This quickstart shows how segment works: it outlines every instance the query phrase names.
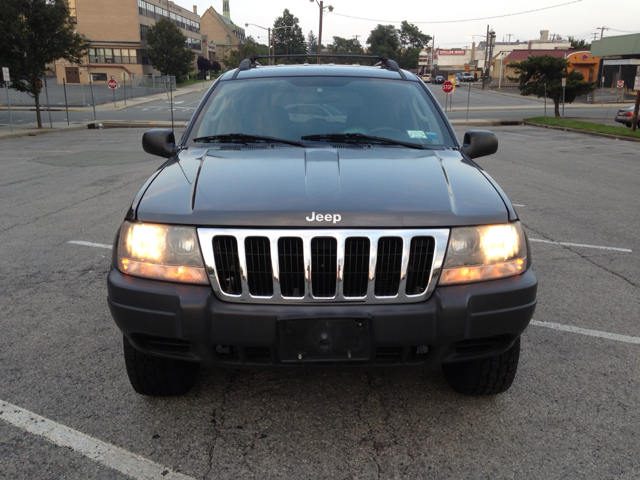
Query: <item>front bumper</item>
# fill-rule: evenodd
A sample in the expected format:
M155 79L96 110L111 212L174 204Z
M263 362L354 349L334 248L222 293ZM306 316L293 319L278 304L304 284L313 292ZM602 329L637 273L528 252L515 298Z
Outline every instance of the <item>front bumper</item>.
M423 302L411 304L383 304L271 305L230 303L219 300L209 286L187 285L143 279L123 274L113 267L108 276L108 303L115 322L136 349L150 355L195 361L221 367L238 368L322 368L420 367L492 356L507 350L528 326L536 305L537 280L531 268L519 276L467 285L438 287L430 298ZM296 320L320 319L317 324L331 325L331 320L357 319L365 322L364 345L367 354L348 359L336 356L291 359L282 338L284 321L293 326ZM345 335L356 335L347 329Z

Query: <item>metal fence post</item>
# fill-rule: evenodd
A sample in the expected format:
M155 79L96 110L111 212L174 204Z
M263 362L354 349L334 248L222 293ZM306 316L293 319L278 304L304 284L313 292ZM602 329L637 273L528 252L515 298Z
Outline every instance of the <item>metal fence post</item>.
M89 77L90 89L91 93L93 110L94 116L94 121L97 121L95 106L95 100L92 85L92 74L89 73Z
M48 94L47 81L46 77L45 75L44 80L45 91L47 102L47 107L50 124L50 128L54 128L52 126L51 112Z
M66 90L66 79L63 78L63 85L65 101L65 106L67 121L68 126L69 124L69 119L68 106Z

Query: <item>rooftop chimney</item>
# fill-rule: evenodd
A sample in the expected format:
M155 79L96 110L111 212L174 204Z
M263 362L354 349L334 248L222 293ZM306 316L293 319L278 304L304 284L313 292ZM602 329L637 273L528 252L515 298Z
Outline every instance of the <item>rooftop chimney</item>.
M549 30L541 30L540 33L540 40L543 42L547 42L549 39Z
M193 13L197 15L197 6L195 5L193 5Z

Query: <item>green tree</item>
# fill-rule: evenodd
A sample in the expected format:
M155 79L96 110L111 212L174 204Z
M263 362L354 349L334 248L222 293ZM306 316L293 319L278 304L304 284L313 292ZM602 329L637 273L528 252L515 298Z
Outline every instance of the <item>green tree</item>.
M232 69L237 68L242 60L251 56L257 55L259 54L258 47L253 38L249 36L244 43L239 45L237 49L231 51L228 56L226 56L224 60L225 66Z
M168 19L162 18L149 28L147 35L147 47L146 52L150 63L155 69L159 70L162 74L180 77L187 74L192 68L195 55L194 51L185 47L186 43L186 38L175 24Z
M354 39L348 39L336 36L333 36L333 43L329 44L327 48L330 52L338 54L353 55L362 55L364 52L362 48L358 42Z
M369 53L373 55L385 56L390 58L395 59L401 44L398 30L392 25L384 25L378 24L371 32L367 40L367 44L369 45Z
M299 25L299 19L292 14L288 9L285 9L282 16L276 18L272 32L275 43L275 55L287 54L304 54L308 53L305 38Z
M426 34L422 33L418 27L405 21L403 21L398 32L400 40L400 46L401 50L397 57L400 67L407 69L417 69L420 51L425 48L432 37Z
M577 40L570 36L568 40L571 44L571 48L574 49L586 50L590 50L591 46L591 44L586 42L587 41L583 39Z
M2 65L10 68L11 81L10 88L27 93L35 100L38 129L42 127L39 98L42 86L40 79L45 73L47 65L63 58L71 63L80 63L87 50L88 46L83 36L76 33L71 22L69 6L66 0L0 0L0 11L2 15L0 21L0 59Z
M596 87L596 83L584 81L582 73L578 71L568 72L569 62L563 58L558 58L549 55L533 56L527 60L511 64L515 69L515 73L518 77L509 78L519 82L519 88L523 96L534 95L544 98L546 90L546 97L554 101L555 117L560 117L559 106L563 96L563 88L561 84L563 78L567 79L565 90L565 102L571 103L579 96L592 92Z
M314 31L310 31L308 34L306 39L307 49L309 53L317 53L318 49L318 39L313 32Z

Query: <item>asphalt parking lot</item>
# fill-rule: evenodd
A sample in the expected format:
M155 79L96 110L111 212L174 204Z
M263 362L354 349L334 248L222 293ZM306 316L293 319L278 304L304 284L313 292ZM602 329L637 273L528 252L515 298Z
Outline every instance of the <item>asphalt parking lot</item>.
M524 334L519 371L510 391L490 398L469 398L452 392L439 371L364 373L231 372L204 369L194 390L180 398L147 398L137 395L129 385L122 356L121 337L110 316L106 301L106 281L113 237L139 187L164 160L141 152L141 129L84 130L2 140L0 155L0 366L0 479L174 478L233 479L310 478L370 479L409 478L593 478L640 479L640 245L639 144L531 127L494 127L501 143L497 155L477 160L507 192L529 233L539 288L534 322Z

